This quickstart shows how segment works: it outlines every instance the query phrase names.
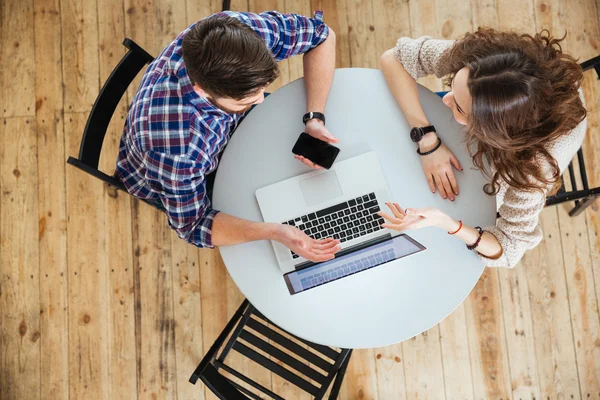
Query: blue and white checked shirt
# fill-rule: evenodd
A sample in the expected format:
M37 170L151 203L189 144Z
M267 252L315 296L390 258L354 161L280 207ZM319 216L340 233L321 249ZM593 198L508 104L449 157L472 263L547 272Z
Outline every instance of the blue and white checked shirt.
M177 36L150 65L143 77L128 114L120 144L116 172L129 192L139 198L159 200L165 208L170 225L182 239L199 247L212 247L212 222L218 211L211 208L210 200L206 194L205 177L217 168L218 158L243 115L231 115L215 107L210 102L196 94L187 73L182 54L182 40L190 27ZM329 32L328 28L322 21L322 12L316 12L314 18L272 11L259 14L235 12L224 12L246 24L259 34L278 62L294 55L305 53L325 41Z

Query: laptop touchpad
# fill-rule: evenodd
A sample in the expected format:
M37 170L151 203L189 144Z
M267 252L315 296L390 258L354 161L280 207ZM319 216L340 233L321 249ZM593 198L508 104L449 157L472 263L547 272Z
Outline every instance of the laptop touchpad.
M335 171L331 171L300 181L300 185L306 202L309 207L319 203L341 196L343 193Z

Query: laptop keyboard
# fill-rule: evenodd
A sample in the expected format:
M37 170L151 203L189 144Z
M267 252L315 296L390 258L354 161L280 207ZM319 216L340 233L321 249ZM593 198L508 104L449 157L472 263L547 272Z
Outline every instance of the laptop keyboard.
M376 214L380 209L374 192L338 204L312 213L310 213L282 223L296 227L312 238L317 239L322 239L330 237L337 239L343 242L363 236L382 229L380 225L384 222L383 218ZM296 253L291 252L294 259L299 257Z

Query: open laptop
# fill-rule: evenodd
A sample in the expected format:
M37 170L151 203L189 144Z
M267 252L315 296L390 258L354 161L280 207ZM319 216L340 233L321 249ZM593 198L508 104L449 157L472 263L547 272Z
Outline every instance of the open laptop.
M385 202L391 200L380 164L375 153L371 151L337 163L329 170L319 170L300 175L256 190L256 197L265 222L283 223L296 226L310 236L316 239L332 237L341 241L342 250L350 248L359 248L361 244L386 237L391 238L390 231L381 227L384 220L375 213L384 208ZM277 241L271 241L280 268L285 273L301 269L309 265L309 261L297 255Z

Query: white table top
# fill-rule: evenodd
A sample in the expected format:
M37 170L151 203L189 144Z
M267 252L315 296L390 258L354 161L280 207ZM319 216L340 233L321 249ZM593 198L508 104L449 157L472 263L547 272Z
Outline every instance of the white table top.
M456 308L470 292L480 277L484 266L473 252L467 250L461 241L435 227L406 232L428 248L424 252L356 274L293 296L289 294L269 241L254 242L220 248L222 257L233 280L249 301L268 318L285 330L312 342L345 348L373 348L399 342L421 333L439 322ZM485 179L472 165L463 142L463 132L439 97L425 88L419 87L420 98L429 120L436 126L440 136L462 163L464 172L455 172L461 192L454 203L430 192L409 133L410 128L388 88L381 72L373 69L338 69L335 75L325 112L329 130L341 140L338 161L372 150L376 152L385 174L392 197L403 207L436 207L472 226L488 226L495 223L496 213L495 197L483 194ZM256 189L311 170L293 158L291 149L303 127L301 117L305 110L305 91L303 79L299 79L273 93L249 114L234 134L224 153L216 176L213 199L214 208L248 220L263 221L255 196Z

